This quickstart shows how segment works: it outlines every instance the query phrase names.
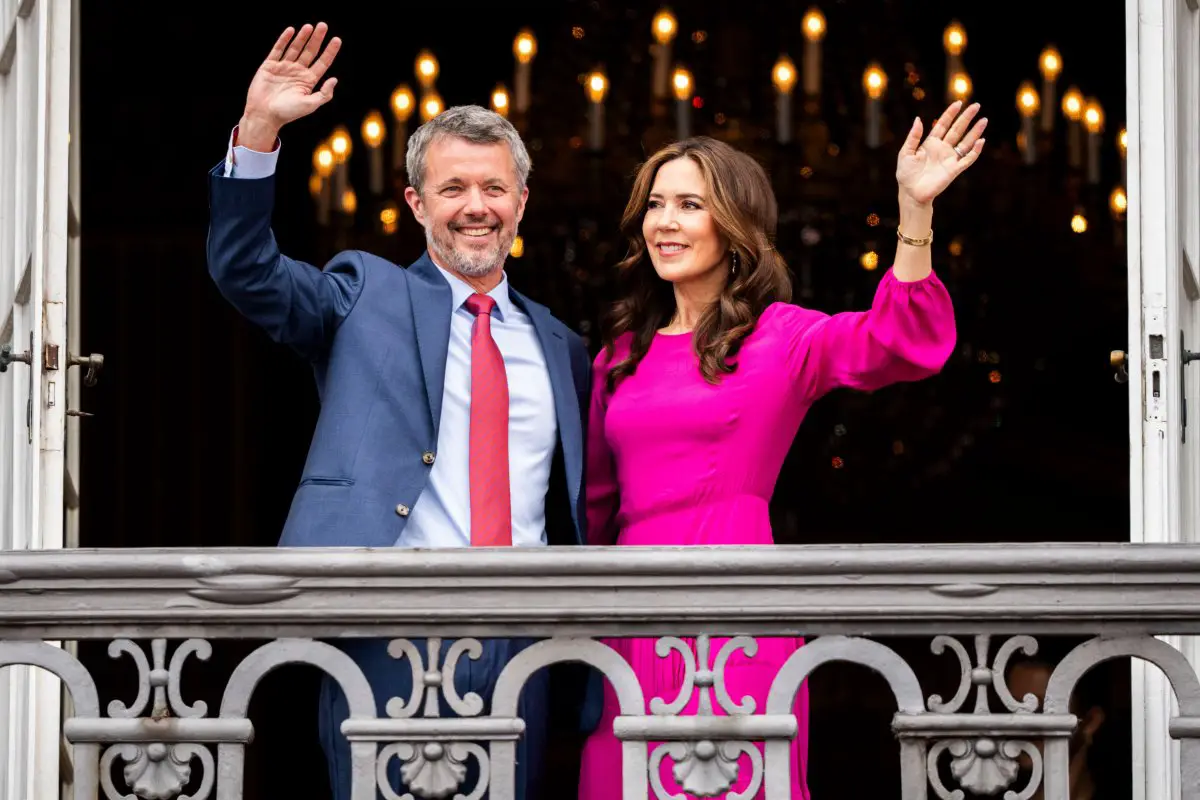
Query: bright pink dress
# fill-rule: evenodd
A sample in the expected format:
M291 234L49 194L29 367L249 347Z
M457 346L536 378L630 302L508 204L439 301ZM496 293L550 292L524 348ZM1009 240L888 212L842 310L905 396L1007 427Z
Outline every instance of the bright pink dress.
M878 287L870 311L829 315L782 302L768 306L738 355L736 371L711 386L701 376L689 335L658 335L635 373L609 394L604 383L609 363L603 350L595 362L588 437L587 488L589 543L628 545L773 545L768 506L780 469L807 410L819 397L839 387L869 390L933 375L941 369L955 346L955 324L950 296L936 274L915 282L900 282L889 269ZM621 751L611 727L618 708L611 686L605 681L604 709L598 729L588 738L583 752L579 800L616 800L621 797ZM755 699L756 713L764 713L769 688L781 664L804 643L798 638L761 638L754 658L738 651L726 665L726 686L735 702L748 695ZM669 704L678 696L684 673L683 659L673 651L667 659L656 656L654 639L605 639L626 658L638 675L647 704L656 695ZM792 747L793 800L809 798L806 779L808 699L806 683L794 704L800 732ZM752 771L748 756L742 755L738 780L729 791L744 791ZM664 787L671 793L683 793L672 776L669 756L660 766ZM628 354L628 335L616 342L616 361ZM726 639L712 639L709 670ZM697 713L695 694L683 714Z

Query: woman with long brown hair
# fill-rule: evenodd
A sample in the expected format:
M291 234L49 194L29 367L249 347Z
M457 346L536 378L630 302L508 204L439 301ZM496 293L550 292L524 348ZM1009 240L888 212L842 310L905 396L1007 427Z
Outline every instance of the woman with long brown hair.
M774 543L767 508L784 459L809 406L837 387L871 390L932 375L941 370L956 342L950 295L931 269L932 201L980 156L986 119L971 124L980 107L956 102L946 109L924 140L921 119L915 119L897 159L899 216L897 256L878 287L871 310L829 315L792 304L786 264L774 245L777 204L764 170L750 157L716 140L700 137L673 143L652 156L639 170L621 226L631 245L618 269L623 288L602 350L595 362L589 423L586 495L590 544L632 545L761 545ZM583 750L580 800L611 800L622 795L621 747L612 730L617 698L605 681L602 717ZM754 655L737 650L724 667L726 694L737 702L748 695L760 713L779 667L803 642L795 638L762 638ZM684 660L677 651L659 658L652 639L608 640L633 666L646 697L674 701L684 683ZM794 708L800 730L792 746L792 799L806 799L807 693L803 687ZM670 797L685 792L668 759L662 759L658 776ZM747 754L742 756L737 778L726 791L745 793L755 776ZM725 640L712 640L708 663L695 666L708 671ZM682 714L697 713L696 692Z

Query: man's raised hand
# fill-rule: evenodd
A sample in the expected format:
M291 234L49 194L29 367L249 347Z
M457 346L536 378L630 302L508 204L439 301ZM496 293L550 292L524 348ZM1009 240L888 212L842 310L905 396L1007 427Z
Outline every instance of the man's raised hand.
M297 32L290 26L281 34L264 62L259 66L248 91L244 113L239 126L239 144L263 152L270 151L281 128L288 123L311 113L332 99L337 78L322 79L332 64L341 46L341 40L334 36L322 50L328 27L323 21L314 26L306 24Z

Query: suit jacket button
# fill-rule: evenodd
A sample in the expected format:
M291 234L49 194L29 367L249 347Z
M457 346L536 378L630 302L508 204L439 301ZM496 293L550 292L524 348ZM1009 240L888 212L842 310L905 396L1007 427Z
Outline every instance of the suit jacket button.
M422 458L423 462L427 465L432 465L435 460L435 454L429 451L423 452Z
M409 507L403 504L396 505L396 514L402 517L407 517L410 511Z

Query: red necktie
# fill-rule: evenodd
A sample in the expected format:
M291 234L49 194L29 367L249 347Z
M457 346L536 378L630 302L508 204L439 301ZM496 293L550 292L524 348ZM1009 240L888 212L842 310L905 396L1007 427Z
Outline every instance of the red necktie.
M466 307L475 317L472 332L469 452L469 472L471 535L471 546L512 546L508 443L509 392L503 358L491 334L491 313L496 304L490 296L473 293L465 302Z

